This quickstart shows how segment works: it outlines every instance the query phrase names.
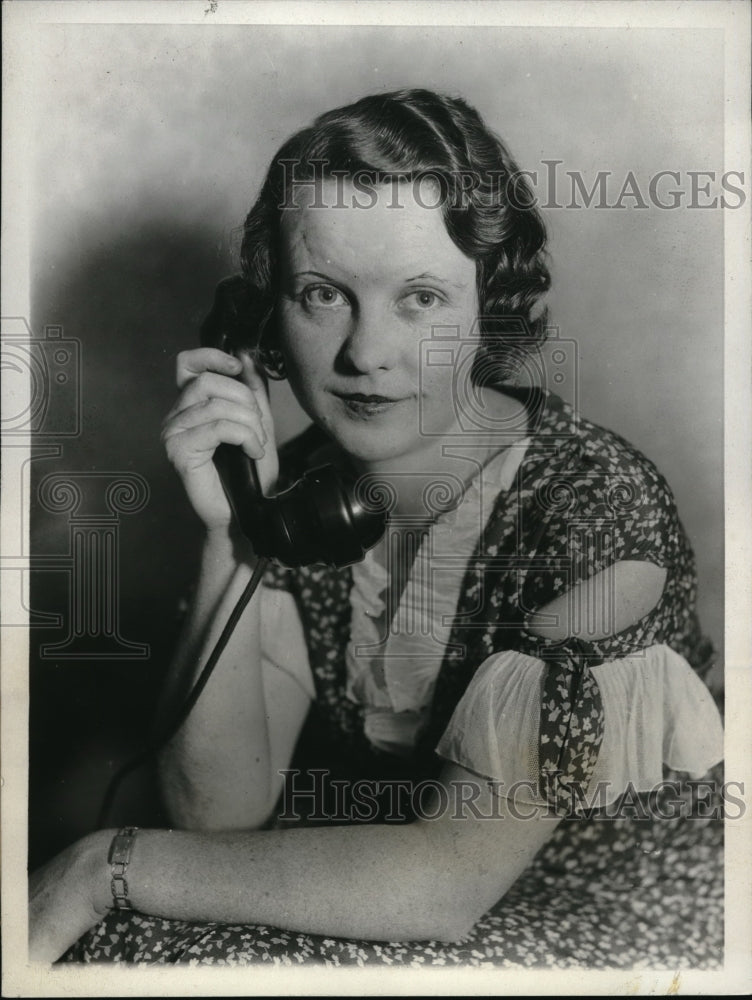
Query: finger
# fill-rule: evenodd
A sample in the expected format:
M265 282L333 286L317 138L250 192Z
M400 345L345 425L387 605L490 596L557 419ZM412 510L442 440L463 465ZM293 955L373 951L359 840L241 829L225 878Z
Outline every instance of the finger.
M270 490L275 489L278 476L279 466L278 457L275 442L274 423L267 390L251 355L244 351L240 355L243 365L243 379L249 386L255 398L261 417L261 424L267 435L264 457L256 462L258 478L263 492L268 495Z
M270 441L274 441L274 422L271 410L267 388L252 355L246 351L241 351L240 360L242 364L243 380L251 391L261 417L262 425Z
M176 364L176 379L178 388L182 389L186 384L204 372L211 371L228 376L234 377L240 374L242 370L242 366L238 359L232 355L215 348L204 347L178 353Z
M207 424L200 425L169 437L166 442L169 458L178 469L187 470L194 469L206 463L220 444L238 445L251 459L258 460L263 458L266 449L260 437L253 429L230 420L219 419Z
M216 398L230 400L245 406L251 410L261 414L257 398L251 389L242 381L209 371L205 371L188 382L168 414L167 419L199 403Z
M262 423L258 410L232 400L217 398L211 398L199 402L176 413L164 422L162 434L164 440L185 430L221 419L230 420L246 426L255 431L264 443L268 437Z

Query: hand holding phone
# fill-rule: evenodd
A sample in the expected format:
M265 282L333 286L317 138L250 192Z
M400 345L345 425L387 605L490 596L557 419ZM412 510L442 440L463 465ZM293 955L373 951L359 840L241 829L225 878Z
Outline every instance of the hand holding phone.
M273 421L264 384L249 353L243 352L238 358L215 347L202 347L181 353L177 360L177 381L180 395L163 424L162 437L169 459L181 477L189 499L196 513L209 530L229 527L232 521L232 510L214 460L218 447L236 446L246 457L258 478L258 490L263 494L272 491L276 483L278 468Z

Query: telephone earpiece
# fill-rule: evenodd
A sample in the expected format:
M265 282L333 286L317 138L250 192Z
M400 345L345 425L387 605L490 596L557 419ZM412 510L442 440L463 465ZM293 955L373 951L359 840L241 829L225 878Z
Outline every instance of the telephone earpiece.
M384 509L366 508L356 495L355 482L347 480L331 466L323 466L308 472L294 485L277 496L267 497L262 494L255 464L238 446L223 444L216 449L214 460L227 497L239 527L251 543L257 555L272 558L286 566L293 567L317 564L344 566L360 561L382 535L387 521ZM249 314L248 292L243 277L237 274L218 283L212 308L201 327L201 344L233 353L248 340Z

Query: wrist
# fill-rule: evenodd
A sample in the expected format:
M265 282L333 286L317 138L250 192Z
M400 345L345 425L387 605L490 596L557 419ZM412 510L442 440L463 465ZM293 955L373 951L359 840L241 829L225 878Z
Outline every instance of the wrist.
M205 552L213 559L218 559L224 562L230 561L240 564L247 564L253 569L258 561L250 542L234 524L207 526L205 530L204 539Z
M118 829L107 829L97 831L84 837L79 843L80 863L83 869L83 880L88 889L88 894L92 907L100 916L104 916L113 906L111 883L111 865L108 860L109 848Z

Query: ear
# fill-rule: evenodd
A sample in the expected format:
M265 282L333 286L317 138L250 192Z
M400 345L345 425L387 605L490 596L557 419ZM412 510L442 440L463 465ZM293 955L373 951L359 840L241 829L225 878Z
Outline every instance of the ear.
M275 381L281 381L286 379L285 361L282 351L276 346L277 340L276 309L273 309L267 319L262 322L260 333L255 350L255 357L258 363L263 369L268 378Z

